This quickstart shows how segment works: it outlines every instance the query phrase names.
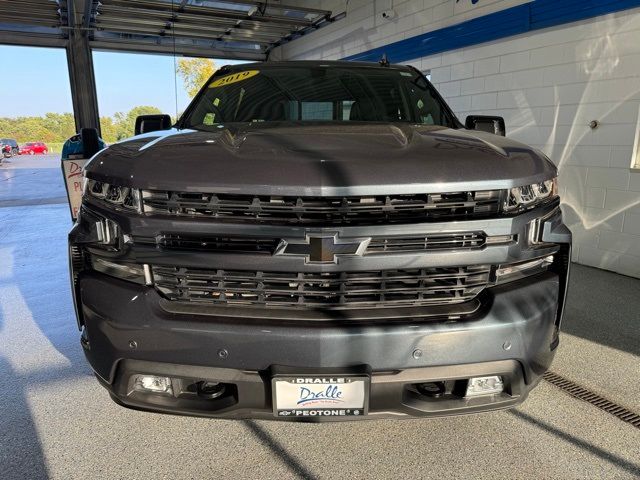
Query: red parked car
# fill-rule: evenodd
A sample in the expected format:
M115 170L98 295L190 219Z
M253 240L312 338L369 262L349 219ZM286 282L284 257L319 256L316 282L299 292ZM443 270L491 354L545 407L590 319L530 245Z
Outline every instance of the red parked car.
M20 147L19 154L27 154L31 155L38 154L48 154L48 148L44 142L29 142Z

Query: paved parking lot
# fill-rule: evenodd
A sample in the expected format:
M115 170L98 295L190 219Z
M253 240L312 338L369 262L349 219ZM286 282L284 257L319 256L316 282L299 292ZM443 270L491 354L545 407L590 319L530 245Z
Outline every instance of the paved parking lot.
M542 381L526 403L516 410L479 415L438 419L317 424L294 424L259 421L222 421L134 412L115 405L93 378L79 345L68 285L66 238L70 220L57 156L12 158L0 167L0 475L1 479L176 478L475 478L638 478L640 474L640 430ZM575 266L564 330L553 370L634 411L640 412L640 281L594 269Z
M3 207L14 205L57 204L66 202L66 194L60 168L60 154L49 154L47 155L22 155L4 159L0 167L0 201Z

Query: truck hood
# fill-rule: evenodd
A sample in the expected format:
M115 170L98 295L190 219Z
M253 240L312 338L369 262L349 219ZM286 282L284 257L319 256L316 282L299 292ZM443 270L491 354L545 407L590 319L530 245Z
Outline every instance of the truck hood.
M146 189L201 192L236 193L267 195L366 195L424 193L500 189L543 181L556 175L556 168L544 155L532 148L509 139L478 131L458 130L437 126L378 123L318 124L284 122L280 123L220 125L215 131L173 130L144 134L113 145L98 153L86 166L87 177L106 182Z

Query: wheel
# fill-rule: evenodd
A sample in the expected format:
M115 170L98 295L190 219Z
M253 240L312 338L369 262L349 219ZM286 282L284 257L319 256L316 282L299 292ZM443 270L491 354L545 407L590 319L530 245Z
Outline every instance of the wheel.
M44 155L48 154L48 150L46 149L44 150L43 150L42 154L43 152L43 156Z
M30 150L29 153L29 155L33 155L36 153L32 150Z

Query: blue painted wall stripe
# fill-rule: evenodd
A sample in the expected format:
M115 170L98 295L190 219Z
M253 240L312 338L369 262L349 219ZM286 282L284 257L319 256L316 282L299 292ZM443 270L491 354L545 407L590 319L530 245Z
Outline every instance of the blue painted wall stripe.
M475 45L541 29L595 17L640 6L640 0L535 0L532 2L514 7L393 43L344 58L344 60L377 61L385 54L391 63L399 63L447 51Z

